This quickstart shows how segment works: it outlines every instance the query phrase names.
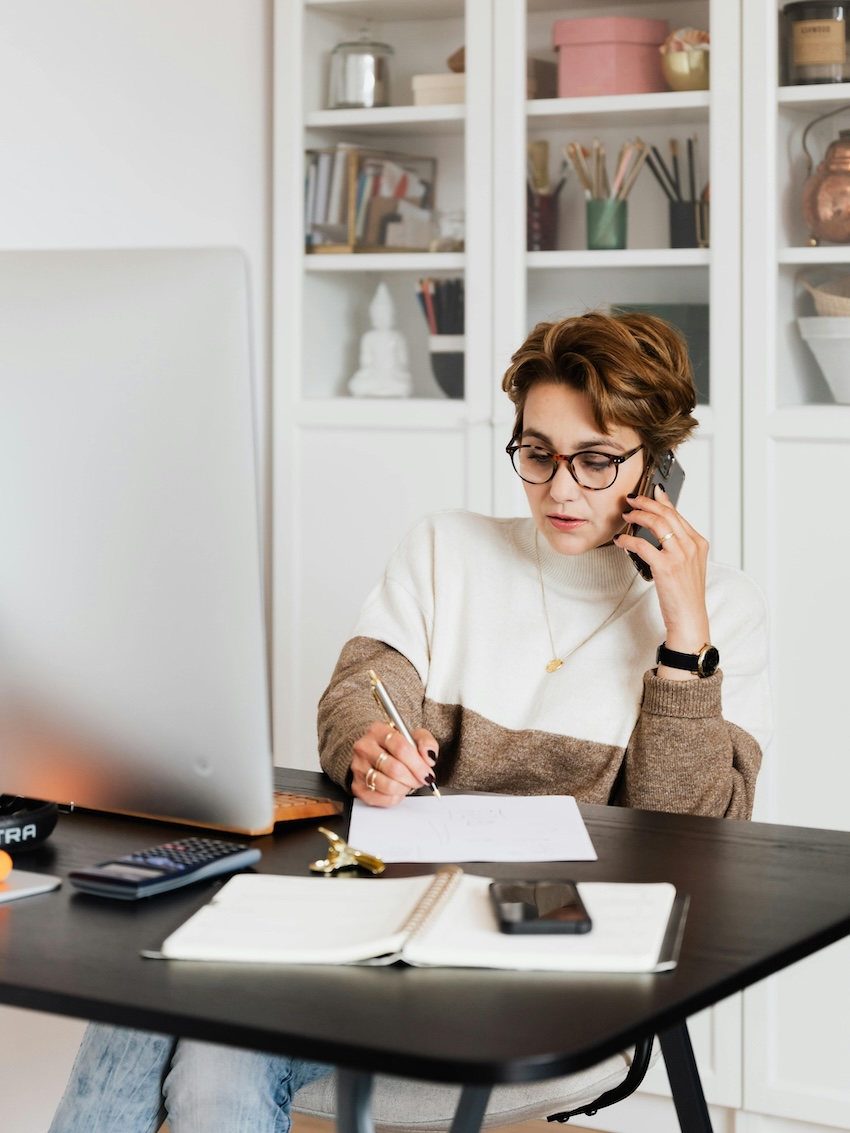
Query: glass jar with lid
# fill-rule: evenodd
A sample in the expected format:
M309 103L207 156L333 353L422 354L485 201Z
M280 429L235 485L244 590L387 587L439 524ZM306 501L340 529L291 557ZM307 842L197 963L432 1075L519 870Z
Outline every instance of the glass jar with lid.
M848 50L848 30L850 26L850 3L827 3L816 0L797 0L784 5L783 12L786 28L786 81L792 85L850 81L850 54Z
M394 50L390 45L371 39L368 28L363 28L357 41L339 43L331 52L328 103L330 109L353 108L370 108L390 105L390 61Z

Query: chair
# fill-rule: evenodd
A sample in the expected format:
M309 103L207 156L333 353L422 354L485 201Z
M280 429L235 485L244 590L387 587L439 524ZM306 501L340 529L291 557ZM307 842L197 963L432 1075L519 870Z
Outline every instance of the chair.
M637 1088L659 1053L658 1042L647 1038L628 1051L613 1056L585 1070L563 1077L536 1082L498 1086L491 1091L376 1075L371 1096L371 1118L378 1133L439 1133L451 1129L453 1133L476 1133L479 1128L492 1129L536 1118L563 1121L580 1114L589 1115L628 1096ZM334 1120L337 1115L338 1070L305 1086L295 1096L293 1108L296 1113L325 1120ZM369 1094L363 1100L363 1108L369 1110Z

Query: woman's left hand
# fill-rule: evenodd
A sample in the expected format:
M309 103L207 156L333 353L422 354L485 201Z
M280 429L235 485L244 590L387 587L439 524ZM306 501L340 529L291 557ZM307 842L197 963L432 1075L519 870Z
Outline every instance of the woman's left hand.
M632 510L624 512L624 518L630 523L640 524L650 530L661 544L659 550L643 539L623 533L615 541L620 548L637 553L651 568L661 611L667 632L666 643L671 650L687 653L696 653L710 641L709 627L705 596L709 542L688 523L670 502L665 492L659 486L653 499L640 495L631 500ZM687 677L691 674L659 666L659 674L668 677Z

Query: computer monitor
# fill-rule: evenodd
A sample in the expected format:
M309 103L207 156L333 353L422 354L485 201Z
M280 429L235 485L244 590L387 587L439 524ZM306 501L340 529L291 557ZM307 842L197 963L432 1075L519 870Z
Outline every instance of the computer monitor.
M246 263L240 251L227 249L0 252L0 791L95 809L154 816L235 831L260 832L272 824L272 762Z

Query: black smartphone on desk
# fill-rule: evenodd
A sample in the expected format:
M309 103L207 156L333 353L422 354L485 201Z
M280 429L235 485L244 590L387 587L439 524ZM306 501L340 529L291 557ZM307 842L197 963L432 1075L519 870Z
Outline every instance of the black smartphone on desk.
M592 923L574 881L525 880L521 881L494 881L488 887L501 932L518 934L565 933L583 933L591 930Z
M662 486L671 504L675 507L678 501L685 475L672 450L667 450L657 464L650 465L645 474L638 488L638 494L654 499L656 486ZM630 524L627 529L627 534L644 539L657 549L661 548L660 543L654 534L648 529L638 524ZM639 574L647 581L652 581L652 571L648 564L634 552L630 551L629 554Z

